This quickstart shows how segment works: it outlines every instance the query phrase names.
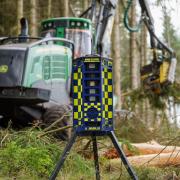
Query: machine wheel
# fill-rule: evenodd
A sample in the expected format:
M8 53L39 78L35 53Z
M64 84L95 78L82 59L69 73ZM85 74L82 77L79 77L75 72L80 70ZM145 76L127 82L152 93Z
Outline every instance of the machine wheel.
M46 109L46 110L43 116L43 127L46 128L53 124L55 122L59 119L61 119L64 116L65 117L63 119L50 129L49 130L57 129L65 126L70 125L71 117L71 109L68 107L63 105L61 106L54 106L50 108ZM56 138L63 140L68 140L70 136L71 132L70 128L57 132L53 133L53 136ZM67 115L69 116L65 116L63 115Z
M1 117L0 120L0 127L5 128L9 127L8 126L9 120L8 118Z

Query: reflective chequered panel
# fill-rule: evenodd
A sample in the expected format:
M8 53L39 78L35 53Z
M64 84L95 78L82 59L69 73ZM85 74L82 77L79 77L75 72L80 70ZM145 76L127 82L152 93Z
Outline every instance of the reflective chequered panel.
M73 92L74 96L73 103L74 104L73 113L74 120L77 120L78 121L78 125L81 125L81 120L83 117L82 106L83 102L82 95L82 72L80 67L79 67L74 71L73 76L73 83L74 81Z
M104 125L107 126L112 126L113 118L113 95L112 78L112 61L111 63L110 61L109 66L105 66L103 67L102 76L103 81L102 86L102 93L103 91L102 102L103 106L102 113L102 117L105 121Z
M76 59L73 63L73 84L72 88L73 98L73 124L76 131L81 132L96 131L105 132L113 130L113 97L112 74L112 62L110 59L104 58L97 56L88 56Z

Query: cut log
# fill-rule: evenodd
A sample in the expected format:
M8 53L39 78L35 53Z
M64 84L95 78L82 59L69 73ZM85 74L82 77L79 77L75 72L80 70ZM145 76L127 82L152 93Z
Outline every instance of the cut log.
M163 146L157 143L136 143L132 144L131 145L133 150L129 150L128 146L127 145L123 145L122 147L124 152L126 155L126 156L143 155L153 154L164 153L170 153L178 151L180 151L180 147L172 146ZM114 149L116 148L112 148L110 149L104 153L104 156L109 159L119 158L116 150Z
M140 155L154 154L163 153L170 153L176 151L180 151L180 147L172 146L163 146L159 144L152 144L144 143L140 143L138 144L132 144L132 145ZM129 148L127 146L123 146L123 149L128 156L132 155L131 156L135 154L131 151L127 149Z
M180 152L178 151L171 153L163 153L158 155L158 154L143 155L128 157L128 161L129 161L131 165L139 167L140 166L155 166L159 167L173 165L180 165ZM120 166L120 159L118 158L114 159L112 159L107 163L113 168L121 167Z

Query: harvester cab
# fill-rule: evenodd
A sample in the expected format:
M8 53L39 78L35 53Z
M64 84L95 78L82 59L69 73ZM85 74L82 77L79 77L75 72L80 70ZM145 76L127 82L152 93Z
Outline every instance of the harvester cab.
M2 90L4 87L11 88L17 87L18 88L37 88L50 90L51 92L50 100L60 102L60 98L66 105L66 100L63 101L63 97L56 96L56 93L60 95L61 94L56 92L57 89L56 86L59 86L59 91L60 91L63 83L66 84L66 82L70 76L71 72L71 66L73 54L73 44L69 41L61 39L55 38L48 38L31 43L30 42L26 43L21 43L5 44L0 46L0 87L3 92L6 90ZM59 43L63 43L63 46L60 46ZM22 99L22 101L26 102L26 99ZM1 94L3 97L3 93ZM12 39L15 40L15 38Z
M74 50L74 58L76 58L81 57L86 55L91 54L92 31L92 29L91 20L83 18L66 17L62 17L60 18L55 18L44 20L41 24L42 28L41 35L43 37L57 37L64 38L73 42L74 44L75 49Z
M0 122L7 124L10 119L21 126L33 121L42 119L47 125L56 119L60 118L66 110L65 106L70 104L70 89L69 82L71 75L72 60L74 56L74 46L72 42L66 39L50 37L47 39L28 37L26 27L23 28L19 37L2 38L0 41L0 113L1 117ZM26 26L26 21L23 21L23 25ZM60 122L64 125L68 122ZM64 108L59 108L61 106ZM53 117L51 117L53 113Z

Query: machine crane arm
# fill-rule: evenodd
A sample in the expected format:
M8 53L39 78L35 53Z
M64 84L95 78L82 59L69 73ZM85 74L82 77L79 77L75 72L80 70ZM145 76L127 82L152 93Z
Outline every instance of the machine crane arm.
M115 12L118 1L116 0L101 0L100 3L100 10L98 16L96 27L96 35L94 43L94 49L98 48L97 49L97 53L102 55L108 57L110 56L111 42L111 37L114 20Z
M92 22L94 27L94 36L92 44L92 53L95 54L97 53L103 56L109 57L110 56L111 42L111 36L113 25L116 7L118 2L118 0L92 0L91 7L88 8L85 12L80 15L80 17L85 17L91 19Z
M159 39L155 33L154 22L147 0L139 0L139 3L141 7L143 20L149 32L150 37L151 41L151 47L153 50L153 58L152 63L141 68L141 79L143 80L143 84L146 89L149 89L156 94L161 94L163 89L165 88L170 84L174 82L175 78L176 62L177 64L176 56L174 50L169 47ZM162 51L162 55L161 57L157 56L156 51L156 49ZM169 56L165 55L169 53Z
M162 88L167 86L167 84L173 83L175 78L176 60L174 51L159 39L155 32L154 22L153 17L151 13L149 5L147 0L138 0L141 8L141 14L142 12L140 23L136 29L139 29L141 23L144 22L148 30L150 36L150 40L151 48L153 51L153 58L151 64L142 67L141 72L141 78L145 87L152 90L156 93L160 93ZM116 8L119 0L92 0L91 6L88 11L89 16L85 16L90 18L93 23L94 27L94 37L92 43L92 53L95 54L97 53L101 55L106 57L110 57L111 45L111 36ZM133 1L134 0L128 0L128 6L125 11L125 17L124 21L127 28L131 31L135 32L137 31L133 31L133 28L129 28L128 24L128 12ZM159 58L157 51L161 50L162 54Z
M151 13L149 6L147 2L147 0L139 0L139 2L141 9L142 13L142 17L149 32L151 40L151 47L154 48L158 48L158 46L165 49L171 56L174 56L174 51L164 43L157 37L155 33L154 20Z

